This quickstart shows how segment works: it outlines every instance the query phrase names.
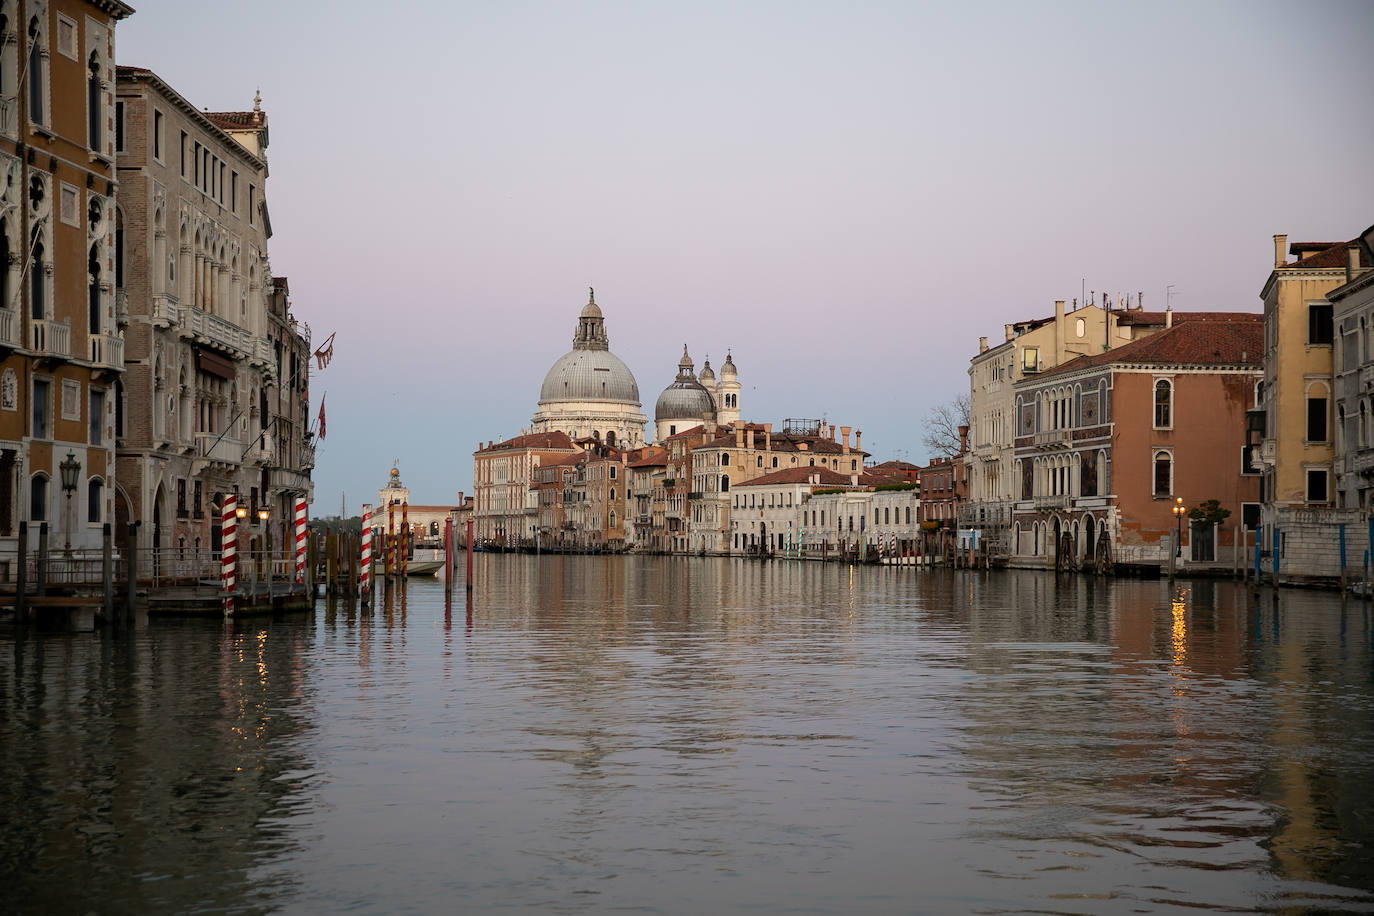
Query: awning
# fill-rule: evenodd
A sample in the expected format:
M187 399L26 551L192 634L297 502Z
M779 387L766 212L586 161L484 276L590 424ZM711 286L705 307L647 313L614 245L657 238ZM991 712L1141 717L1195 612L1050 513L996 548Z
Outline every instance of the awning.
M197 369L203 372L232 381L236 378L236 365L232 360L202 349L196 349L196 355Z

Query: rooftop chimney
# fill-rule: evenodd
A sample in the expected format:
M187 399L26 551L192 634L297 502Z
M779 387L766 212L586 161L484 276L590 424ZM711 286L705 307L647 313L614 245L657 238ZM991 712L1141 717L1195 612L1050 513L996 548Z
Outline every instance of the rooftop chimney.
M988 339L985 335L979 338L979 354L986 352L988 349Z
M1015 335L1014 328L1012 324L1006 324L1004 327L1005 337L1006 341L1010 341L1014 339Z
M861 451L861 430L855 430L855 442L854 449L857 451Z
M849 450L849 438L851 431L851 427L845 426L841 426L840 430L842 437L843 452L847 454Z
M743 435L743 427L737 424L734 428L735 436L735 443L737 448L743 447L744 440Z
M1056 320L1062 320L1065 314L1065 300L1055 300L1055 316Z
M960 444L960 453L967 451L967 441L969 430L969 426L965 425L960 425L958 429Z
M1285 266L1287 262L1286 255L1287 234L1277 234L1273 236L1274 244L1274 267L1279 268Z
M1347 274L1346 278L1347 282L1355 277L1360 271L1360 249L1358 243L1352 242L1347 249Z
M1173 327L1173 314L1171 306L1167 306L1165 313L1165 329Z

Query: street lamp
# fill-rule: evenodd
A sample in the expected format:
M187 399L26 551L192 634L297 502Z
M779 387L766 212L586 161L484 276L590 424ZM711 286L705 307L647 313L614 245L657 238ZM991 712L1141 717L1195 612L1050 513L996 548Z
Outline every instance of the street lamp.
M1176 516L1177 522L1176 547L1176 556L1181 557L1181 527L1183 518L1187 511L1184 505L1182 497L1177 497L1175 504L1172 508L1172 512Z
M62 487L66 495L68 523L65 527L66 532L65 555L71 556L70 530L72 526L71 509L71 498L77 486L77 482L81 467L81 463L75 456L73 451L69 450L68 455L59 465Z
M270 516L270 508L264 506L258 510L257 515L259 520L264 526L266 530L266 546L267 574L269 581L269 590L270 588L270 580L272 573L272 549L271 528L267 523Z

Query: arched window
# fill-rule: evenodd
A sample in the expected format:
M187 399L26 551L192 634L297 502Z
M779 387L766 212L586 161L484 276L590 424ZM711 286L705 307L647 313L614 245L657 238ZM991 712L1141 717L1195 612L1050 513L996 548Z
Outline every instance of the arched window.
M88 122L88 136L90 149L99 153L101 145L101 124L102 118L100 64L98 54L91 53L88 63L88 84L87 88Z
M606 444L612 446L616 445L616 434L614 430L607 430L605 437Z
M44 264L45 250L42 239L35 239L32 251L32 262L30 272L30 284L31 316L32 320L43 320L46 316L46 291L45 286L46 276Z
M90 334L97 334L101 333L100 282L99 243L90 246L88 257L88 318Z
M1167 451L1162 450L1155 453L1153 464L1153 495L1158 496L1167 496L1172 494L1172 486L1173 468L1172 455Z
M609 491L609 500L613 502L616 498L616 490L613 486Z
M45 473L35 473L31 479L30 499L30 511L29 516L31 521L47 521L48 487L49 479Z
M617 523L616 520L616 514L614 510L611 510L609 516L609 527L615 527Z
M103 519L104 502L103 483L99 478L91 478L88 483L87 506L87 523L100 523Z
M728 466L729 462L729 457L728 453L722 452L720 456L720 466Z
M43 34L39 19L36 15L30 21L28 28L29 45L28 50L27 75L29 102L29 120L36 124L45 124L45 98L43 72L44 56L42 46Z
M1086 332L1086 321L1081 317L1076 320L1076 336L1080 338L1084 337Z
M1161 379L1156 381L1154 388L1154 428L1172 428L1172 384L1167 380Z
M729 475L722 474L720 478L721 486L721 492L728 492L730 488L730 480Z

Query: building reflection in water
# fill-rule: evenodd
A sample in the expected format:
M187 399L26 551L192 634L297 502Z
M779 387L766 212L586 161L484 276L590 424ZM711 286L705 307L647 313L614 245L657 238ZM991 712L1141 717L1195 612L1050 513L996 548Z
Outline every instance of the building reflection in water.
M1303 906L1308 894L1374 891L1374 822L1369 794L1358 787L1374 780L1369 606L1351 608L1324 594L1284 593L1277 607L1231 582L1207 581L1170 585L1037 576L1007 584L1013 600L1003 604L986 596L970 603L971 667L981 675L960 702L970 722L968 754L976 787L986 796L985 842L1005 855L990 873L1023 878L1052 868L1084 871L1081 892L1131 899L1119 882L1124 873L1141 900L1156 900L1162 887L1176 904L1217 905L1235 901L1237 870L1272 874L1268 895Z
M216 621L157 622L134 635L84 634L17 638L0 689L0 828L0 875L7 901L23 910L50 912L177 912L252 908L264 893L279 900L290 896L290 877L267 878L253 871L261 860L289 853L296 840L275 824L291 812L294 797L312 770L295 742L309 727L304 647L311 634L301 622L223 627Z

